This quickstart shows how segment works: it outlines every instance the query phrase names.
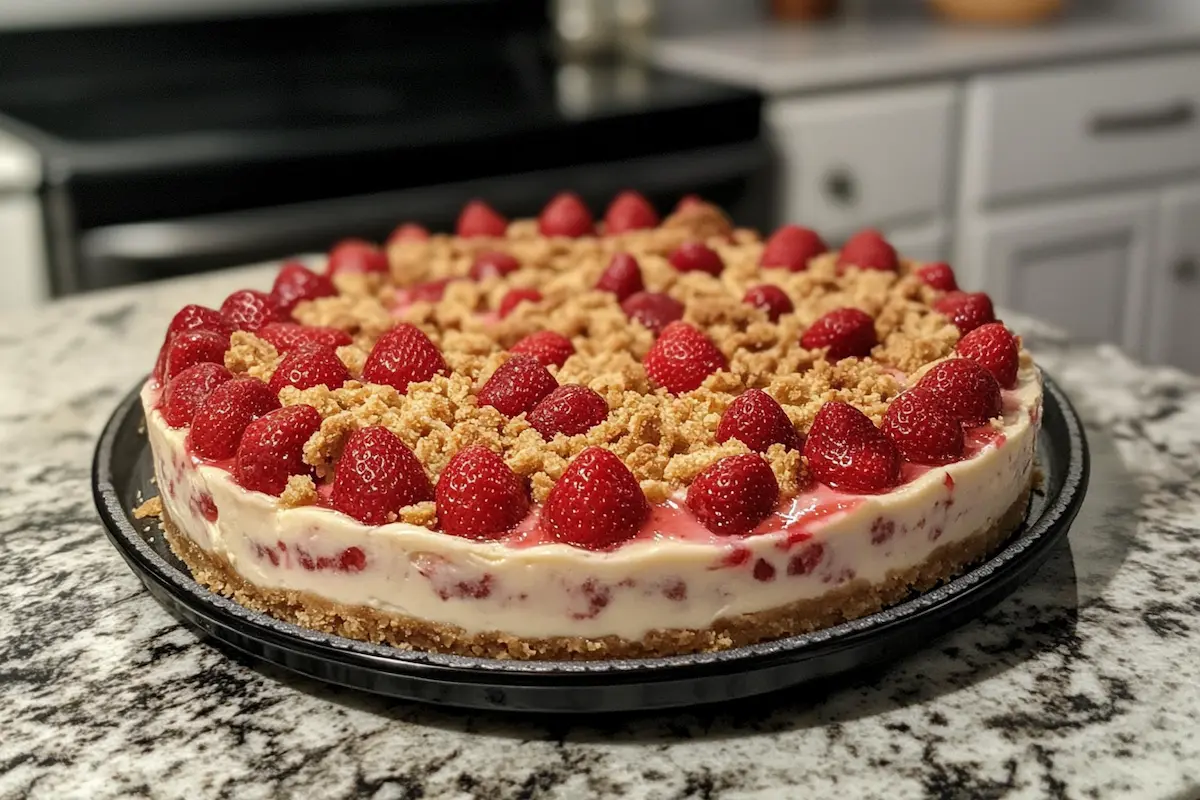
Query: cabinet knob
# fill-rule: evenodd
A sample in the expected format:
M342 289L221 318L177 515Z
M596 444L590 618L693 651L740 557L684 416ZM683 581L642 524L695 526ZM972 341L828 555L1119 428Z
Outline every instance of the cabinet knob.
M1200 273L1200 266L1195 258L1190 256L1179 259L1174 266L1174 274L1177 282L1188 284L1195 282Z
M852 172L847 167L838 167L829 171L824 178L824 191L833 202L842 205L854 205L858 200L858 189L857 182Z

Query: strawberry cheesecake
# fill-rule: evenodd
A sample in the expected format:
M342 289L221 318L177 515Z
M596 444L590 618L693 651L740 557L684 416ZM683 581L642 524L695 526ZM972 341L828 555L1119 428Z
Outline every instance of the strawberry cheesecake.
M452 236L402 224L383 248L352 239L333 248L323 271L286 263L269 291L240 290L214 309L189 304L175 315L142 396L159 493L143 511L160 515L169 543L200 583L246 606L309 628L409 649L525 660L645 657L723 649L805 632L862 616L954 576L998 548L1023 519L1030 489L1042 398L1039 371L983 294L958 291L951 267L905 260L876 230L862 231L834 251L812 230L787 224L764 241L697 197L685 198L665 219L636 191L615 197L600 222L573 193L555 197L536 220L511 220L478 199L464 207Z

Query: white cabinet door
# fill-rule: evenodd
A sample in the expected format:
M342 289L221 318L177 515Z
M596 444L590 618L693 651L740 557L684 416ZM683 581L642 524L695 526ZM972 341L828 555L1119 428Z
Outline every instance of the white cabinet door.
M996 303L1037 317L1066 329L1081 341L1116 341L1134 356L1142 353L1142 313L1152 252L1157 196L1150 193L1093 200L1083 200L983 215L973 215L964 220L955 267L965 288L983 288L991 294Z
M1160 209L1157 254L1151 273L1149 299L1146 316L1146 357L1154 362L1167 363L1200 375L1200 184L1171 190L1164 194Z

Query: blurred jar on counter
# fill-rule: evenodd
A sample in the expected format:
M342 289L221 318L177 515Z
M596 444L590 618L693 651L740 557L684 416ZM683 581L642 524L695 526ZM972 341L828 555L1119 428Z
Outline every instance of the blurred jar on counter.
M564 57L584 59L605 57L615 54L638 55L646 52L655 17L655 0L552 0L551 13L559 47Z

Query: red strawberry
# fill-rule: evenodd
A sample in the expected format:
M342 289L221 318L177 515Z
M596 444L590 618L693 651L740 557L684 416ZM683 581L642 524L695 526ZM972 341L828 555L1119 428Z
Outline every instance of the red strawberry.
M528 513L530 504L528 492L524 481L513 472L499 455L483 446L473 445L461 450L453 456L439 477L435 491L438 521L442 530L448 534L476 539L489 539L510 530L523 520Z
M685 309L683 304L666 294L641 291L634 294L622 301L621 308L628 317L643 325L656 335L660 335L669 324L682 318Z
M270 411L280 407L278 397L260 380L250 377L242 377L225 382L214 388L195 413L189 438L192 450L202 458L213 460L226 459L234 456L246 427L252 422Z
M613 293L620 302L637 293L644 291L644 284L639 265L636 259L628 253L616 253L596 283L596 289Z
M895 398L889 406L881 428L885 435L895 444L906 459L914 463L936 465L949 463L961 459L964 447L964 439L962 427L959 422L946 412L932 392L919 386L914 386Z
M475 199L467 203L462 210L458 218L456 228L457 235L464 238L481 237L504 237L507 231L508 221L483 200Z
M285 321L285 316L270 295L260 291L247 289L237 291L229 295L221 305L221 312L226 321L237 329L252 332L256 332L267 323Z
M592 234L594 225L590 211L578 195L570 192L563 192L553 198L544 208L539 216L538 222L541 235L548 237L558 236L576 238Z
M532 355L514 354L492 374L477 394L477 400L480 406L493 406L509 418L531 410L540 400L552 392L558 385L555 379Z
M575 351L573 344L564 336L552 331L539 331L523 338L510 348L510 352L531 355L545 367L553 365L561 367Z
M329 347L338 347L351 344L352 339L348 333L335 328L320 326L309 326L291 322L274 322L263 326L256 334L259 338L269 342L281 353L289 351L301 345L321 345Z
M238 483L246 489L276 496L282 493L292 475L311 474L312 468L303 461L303 449L308 440L321 426L322 418L314 407L306 405L293 405L274 410L251 422L246 428L237 451L233 474Z
M402 394L406 393L410 383L429 381L437 374L449 372L445 360L435 344L417 327L409 323L401 323L381 336L366 359L362 374L362 381L369 383L391 385Z
M838 274L843 273L847 267L855 266L864 270L896 271L898 267L898 260L896 252L879 231L874 229L865 229L855 234L844 245L838 257Z
M223 364L225 353L229 346L229 335L196 329L173 334L166 348L163 366L163 379L169 381L193 365L201 363Z
M543 299L542 295L538 290L529 288L515 288L508 291L501 300L498 309L498 314L501 319L505 318L522 302L526 302L537 303Z
M775 231L766 243L760 259L760 265L769 268L785 268L793 272L805 271L810 260L826 252L828 248L823 239L813 230L799 226L788 224Z
M548 441L560 432L568 437L586 432L606 419L609 411L607 403L598 393L585 386L574 384L559 385L545 397L528 413L527 418L531 425Z
M397 290L397 301L402 304L421 301L435 303L442 299L449 284L453 282L456 278L442 278L413 285L406 288Z
M177 333L192 330L205 330L224 335L228 342L228 336L236 329L217 311L200 305L188 304L176 313L169 325L157 358L153 374L155 379L162 385L167 380L164 374L166 358L172 336Z
M953 292L939 299L934 305L934 309L948 317L961 333L965 334L985 324L996 321L992 301L986 293L973 293Z
M743 302L764 311L771 322L776 322L780 316L786 313L791 313L794 309L793 303L784 291L777 286L766 284L749 288L743 298Z
M728 367L727 359L711 340L697 329L683 322L673 322L667 326L646 355L643 364L649 377L658 384L677 394L697 389L707 376Z
M598 447L588 447L573 460L551 490L542 509L541 524L557 541L584 548L598 550L613 547L635 535L649 514L649 505L635 477L615 454Z
M381 249L366 241L352 238L341 241L334 246L329 253L325 274L330 275L340 272L385 273L389 272L389 262L386 254Z
M408 447L391 431L381 425L356 429L349 437L341 458L337 463L330 498L332 507L367 525L381 525L395 520L398 510L406 506L434 499L433 488L420 462Z
M269 383L271 390L277 394L284 386L292 386L302 390L325 384L330 389L340 388L351 377L346 367L331 347L310 344L293 349L287 353L273 375Z
M610 235L622 233L633 230L654 228L658 226L660 220L657 212L645 197L636 191L623 191L612 201L605 214L605 233Z
M932 392L938 402L948 414L967 426L979 426L1000 415L1002 406L1000 386L991 372L974 361L964 358L955 358L939 363L922 376L917 385Z
M938 262L922 265L915 273L922 282L935 289L943 291L957 291L958 287L954 273L950 265L944 262Z
M765 452L772 444L781 443L792 449L799 449L802 444L801 438L780 405L771 396L759 389L749 389L737 397L726 410L722 417L716 433L717 442L723 443L732 438L739 440L748 447L758 452Z
M204 362L196 364L179 373L164 388L160 402L159 409L168 425L178 428L190 425L197 409L216 387L233 377L222 364Z
M818 412L809 431L804 450L809 469L815 479L833 488L860 493L879 493L887 490L899 483L901 458L896 446L857 408L841 401L829 401L824 404Z
M743 454L722 458L699 474L687 490L686 504L700 523L716 534L727 536L741 536L749 533L773 511L778 500L779 488L774 474L769 465L758 455Z
M982 325L968 333L958 342L956 349L959 355L976 362L991 372L1002 388L1013 388L1016 384L1019 361L1018 349L1015 338L1002 323L996 322Z
M289 317L298 302L336 295L336 291L328 276L315 274L303 265L295 262L290 262L283 265L276 277L270 295L271 299L284 317Z
M707 201L695 194L687 194L679 200L674 209L675 213L681 212L694 207L707 205Z
M520 269L520 262L513 256L507 253L496 251L484 251L477 255L469 271L468 275L472 280L479 281L489 278L501 278Z
M684 243L671 253L668 260L677 271L685 273L692 272L704 272L714 276L720 275L724 268L724 263L719 254L702 243L693 241Z
M389 246L401 242L418 242L427 241L430 237L429 231L423 226L419 224L411 222L406 222L395 228L388 238L387 242Z
M828 348L826 359L831 362L850 357L866 358L878 343L873 318L862 310L850 307L846 307L833 310L820 317L803 334L800 341L801 346L809 350Z

